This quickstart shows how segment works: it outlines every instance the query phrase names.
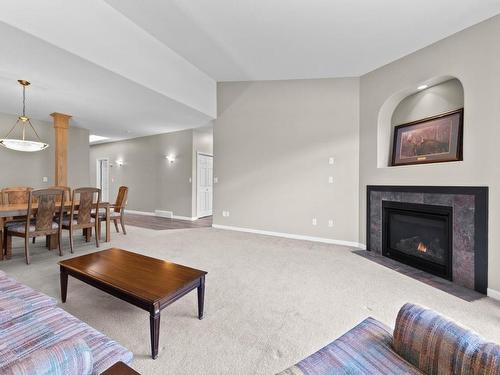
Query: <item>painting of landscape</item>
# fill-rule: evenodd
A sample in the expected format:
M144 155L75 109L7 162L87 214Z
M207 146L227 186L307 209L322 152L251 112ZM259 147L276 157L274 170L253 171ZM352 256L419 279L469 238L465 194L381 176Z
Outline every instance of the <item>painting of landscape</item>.
M462 125L463 109L452 113L397 126L395 130L393 153L393 165L412 164L447 161L453 161L460 160L461 156Z

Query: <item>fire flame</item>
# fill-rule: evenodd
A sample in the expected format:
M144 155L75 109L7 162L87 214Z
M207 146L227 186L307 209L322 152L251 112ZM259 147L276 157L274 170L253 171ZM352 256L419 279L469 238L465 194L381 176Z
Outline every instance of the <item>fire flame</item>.
M417 250L424 253L427 252L427 246L422 242L421 241L418 245Z

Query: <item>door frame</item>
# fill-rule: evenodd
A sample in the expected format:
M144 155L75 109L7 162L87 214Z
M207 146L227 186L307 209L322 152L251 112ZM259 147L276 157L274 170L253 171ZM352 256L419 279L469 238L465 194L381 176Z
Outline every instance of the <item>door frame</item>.
M108 194L108 198L107 198L109 201L109 191L110 185L109 181L110 171L110 161L109 157L103 157L101 158L96 158L96 186L97 188L101 188L101 193L102 195L102 188L98 185L102 185L102 181L100 173L101 169L101 167L100 162L105 160L105 162L106 160L108 165L107 172L107 184L108 184L107 188ZM104 197L101 196L101 200L105 201Z
M199 157L200 155L205 156L211 157L213 161L214 155L206 152L201 152L197 151L196 154L196 206L196 218L205 217L200 215L199 202L199 182L198 167ZM213 213L213 175L212 177L212 215Z

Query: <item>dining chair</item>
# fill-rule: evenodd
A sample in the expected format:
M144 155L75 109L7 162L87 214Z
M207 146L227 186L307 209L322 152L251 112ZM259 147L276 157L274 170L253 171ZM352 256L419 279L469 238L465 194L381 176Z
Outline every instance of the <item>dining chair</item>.
M71 253L73 253L73 231L80 229L84 229L91 232L93 227L95 229L96 246L99 247L99 238L98 234L99 218L94 218L92 214L95 204L95 212L99 212L99 205L101 198L101 189L89 187L85 188L79 188L73 190L71 202L71 207L69 215L62 218L62 229L69 230L70 248Z
M19 222L15 225L8 226L6 230L6 248L9 253L12 248L12 237L21 237L25 239L25 253L26 263L30 265L29 243L29 239L41 236L58 235L59 243L59 255L63 256L61 245L61 226L57 223L60 223L62 219L63 205L57 205L58 200L63 199L64 192L59 189L41 189L28 192L28 205L25 222ZM35 202L37 203L36 210L32 209Z
M2 199L2 204L28 204L29 192L34 190L30 187L24 187L20 186L18 187L10 187L4 188L0 190L0 195ZM3 229L3 244L5 247L6 241L6 235L7 227L10 226L17 225L19 222L24 223L26 218L23 216L16 217L8 217L3 219L1 224ZM2 247L4 250L6 248Z
M30 187L9 187L1 189L1 193L3 200L3 204L26 204L28 201L29 192L34 190Z
M71 198L71 188L66 186L51 186L50 189L56 189L63 190L64 192L64 202L69 202Z
M118 221L119 221L122 228L123 234L126 235L125 222L125 209L127 201L128 191L128 187L122 185L119 189L115 203L110 205L110 218L114 223L116 231L119 232ZM99 211L99 218L100 224L107 219L106 212L107 214L107 210L102 209ZM98 235L100 238L101 232L101 226L99 223L99 230ZM93 217L97 216L94 213Z

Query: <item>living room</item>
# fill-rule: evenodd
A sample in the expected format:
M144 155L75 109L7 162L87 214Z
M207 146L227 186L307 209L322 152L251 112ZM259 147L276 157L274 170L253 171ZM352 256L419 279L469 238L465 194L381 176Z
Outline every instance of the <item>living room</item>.
M0 373L59 374L473 374L500 374L500 274L500 235L494 229L499 223L500 177L496 163L500 93L500 2L470 0L408 3L356 1L201 2L63 1L4 1L0 17L5 52L0 65L0 136L2 251L0 266L0 338Z

